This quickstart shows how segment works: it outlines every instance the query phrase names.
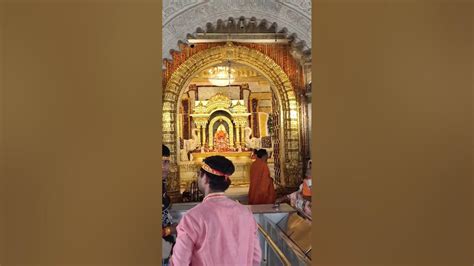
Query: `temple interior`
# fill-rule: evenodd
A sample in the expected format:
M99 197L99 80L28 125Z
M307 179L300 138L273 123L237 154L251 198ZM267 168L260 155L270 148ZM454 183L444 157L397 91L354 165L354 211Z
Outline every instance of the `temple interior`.
M228 193L246 192L249 184L249 167L252 162L250 158L253 149L265 148L271 153L273 146L271 140L276 138L272 126L275 115L272 105L276 104L269 81L256 70L251 67L229 61L226 66L218 65L212 66L198 73L191 80L189 87L183 93L180 99L178 118L179 150L179 156L180 190L187 190L195 177L194 165L205 157L216 154L221 154L232 160L237 170L232 177L232 186ZM215 81L212 73L220 74L222 70L225 76L230 76L231 84L227 77ZM274 158L270 157L269 165L274 177Z
M311 126L311 81L310 50L305 50L287 33L268 34L271 29L266 21L262 21L252 35L241 33L242 29L233 27L234 19L226 21L218 20L216 28L207 28L206 36L197 34L186 39L187 44L181 43L178 51L171 51L171 59L165 59L163 74L164 91L163 98L163 142L172 150L172 166L169 191L176 201L183 201L183 192L189 191L195 178L196 170L203 158L216 154L224 155L233 161L237 171L232 176L232 186L229 193L237 192L248 187L252 151L256 149L266 149L270 156L268 163L276 185L282 193L286 190L297 188L303 177L307 163L312 157L309 147ZM228 34L211 34L220 27L227 27ZM248 27L253 24L251 19L247 23Z
M163 143L171 149L171 165L167 191L173 202L172 210L177 223L187 210L200 202L204 196L197 190L196 173L204 158L213 155L223 155L232 161L236 169L231 178L232 184L226 192L227 196L247 205L253 150L265 149L269 155L268 164L278 198L297 191L307 173L307 167L312 155L310 150L311 116L311 2L283 3L272 1L253 2L246 5L230 2L220 7L210 4L201 4L196 6L165 1L163 11L164 24L163 29ZM311 246L308 241L311 230L311 214L296 205L287 203L280 205L249 205L260 225L262 250L270 250L262 262L266 265L308 265L311 260Z
M195 206L202 203L195 184L195 172L204 156L223 153L239 167L230 179L234 182L226 194L251 210L258 224L266 265L345 265L473 265L472 218L472 143L473 19L474 1L339 1L275 0L51 1L1 0L0 11L0 265L160 265L160 236L163 232L161 162L161 141L171 149L170 174L165 187L170 195L172 221L177 223ZM314 195L311 218L291 202L274 205L248 205L250 149L260 145L272 153L269 162L278 197L296 192L303 179L308 160L313 160ZM314 251L308 241L312 232Z

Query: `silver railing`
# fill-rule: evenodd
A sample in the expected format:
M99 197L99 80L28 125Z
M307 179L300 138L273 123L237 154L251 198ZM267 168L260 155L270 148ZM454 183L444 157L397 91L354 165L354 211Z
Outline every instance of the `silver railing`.
M264 249L262 253L262 265L269 265L269 255L268 248L270 247L277 256L282 264L282 265L287 266L291 266L291 264L287 257L285 255L281 250L275 243L271 238L269 235L263 228L259 223L258 226L259 233L263 236L264 240Z

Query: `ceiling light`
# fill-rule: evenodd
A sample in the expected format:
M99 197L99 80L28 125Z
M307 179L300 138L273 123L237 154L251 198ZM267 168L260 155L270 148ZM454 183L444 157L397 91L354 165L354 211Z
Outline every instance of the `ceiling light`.
M229 62L229 66L218 66L214 67L209 70L210 78L208 79L210 83L216 86L230 86L235 80L235 70L230 68L230 64Z

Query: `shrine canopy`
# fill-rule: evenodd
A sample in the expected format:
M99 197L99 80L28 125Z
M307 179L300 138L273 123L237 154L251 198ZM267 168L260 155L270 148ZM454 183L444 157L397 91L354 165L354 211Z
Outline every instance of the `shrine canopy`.
M248 116L252 114L249 113L243 100L233 100L221 93L217 93L208 100L198 100L194 102L194 107L191 116L198 130L200 145L207 151L227 151L236 150L243 147L244 134L244 130L248 125ZM208 139L201 137L208 135Z

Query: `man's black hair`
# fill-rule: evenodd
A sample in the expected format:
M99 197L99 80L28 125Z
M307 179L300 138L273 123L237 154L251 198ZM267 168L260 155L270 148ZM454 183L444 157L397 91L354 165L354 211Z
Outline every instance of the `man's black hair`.
M162 156L166 156L166 157L170 156L170 150L167 146L163 145L162 146Z
M233 174L235 170L235 168L232 162L224 156L217 155L215 156L209 156L202 161L212 168L229 176ZM209 179L210 189L214 192L223 192L229 188L231 182L230 178L226 178L223 176L213 174L208 172L201 168L201 172L204 172Z
M263 158L264 156L268 156L268 154L266 150L267 149L261 149L257 151L256 154L258 158Z

